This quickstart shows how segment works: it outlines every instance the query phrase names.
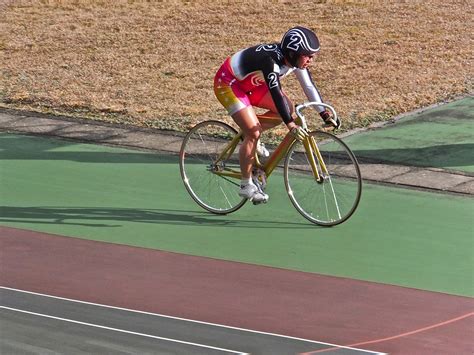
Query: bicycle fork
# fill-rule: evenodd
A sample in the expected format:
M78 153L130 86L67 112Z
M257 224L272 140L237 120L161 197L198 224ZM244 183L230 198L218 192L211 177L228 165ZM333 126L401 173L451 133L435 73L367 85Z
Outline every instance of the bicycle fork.
M335 207L337 212L338 217L341 218L341 214L338 200L326 166L323 159L322 155L313 136L309 135L303 142L305 148L306 154L310 164L313 171L313 175L315 179L318 184L322 184L326 180L328 179L331 190L331 194L332 198L328 199L326 194L324 194L324 199L326 207L328 210L329 201L333 201ZM316 163L315 155L317 159Z
M312 169L314 178L318 183L322 183L329 174L320 151L315 140L313 136L306 137L302 142L305 148L306 154Z

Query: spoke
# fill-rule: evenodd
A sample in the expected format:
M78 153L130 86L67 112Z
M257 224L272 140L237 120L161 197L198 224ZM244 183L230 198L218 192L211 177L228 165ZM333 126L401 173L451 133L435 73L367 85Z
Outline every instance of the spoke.
M201 133L198 133L200 139L205 149L205 152L202 153L206 153L204 154L208 155L210 161L213 162L215 162L214 161L208 148L208 143L205 142L204 138L203 138ZM210 143L209 144L210 146Z
M338 215L339 220L341 217L340 208L339 210L339 205L334 188L332 182L332 180L329 174L328 173L328 178L334 200Z
M238 187L240 187L240 185L234 181L224 176L220 175L218 175L221 179L225 180L230 183Z
M219 189L220 189L224 197L227 202L227 204L230 206L228 207L232 207L232 204L227 196L226 192L223 190L221 185L219 181L217 184L219 185Z

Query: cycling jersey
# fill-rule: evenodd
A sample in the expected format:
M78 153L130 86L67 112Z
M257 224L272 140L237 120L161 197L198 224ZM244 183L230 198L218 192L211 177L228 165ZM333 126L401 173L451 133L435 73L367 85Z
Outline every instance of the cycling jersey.
M214 89L217 97L231 115L250 105L258 106L258 101L269 91L277 109L284 122L288 123L292 121L291 112L280 85L280 78L294 72L305 94L310 101L322 102L321 96L313 82L308 70L286 66L279 44L262 44L239 51L225 61L215 76ZM315 107L318 112L324 111L324 107Z

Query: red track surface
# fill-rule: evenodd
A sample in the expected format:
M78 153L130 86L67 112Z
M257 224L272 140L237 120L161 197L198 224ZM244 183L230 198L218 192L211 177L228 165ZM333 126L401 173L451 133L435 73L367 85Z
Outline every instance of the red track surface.
M57 296L151 312L344 345L357 345L366 349L396 354L474 354L472 335L474 327L474 300L470 298L347 279L212 259L64 237L4 227L0 227L0 285Z

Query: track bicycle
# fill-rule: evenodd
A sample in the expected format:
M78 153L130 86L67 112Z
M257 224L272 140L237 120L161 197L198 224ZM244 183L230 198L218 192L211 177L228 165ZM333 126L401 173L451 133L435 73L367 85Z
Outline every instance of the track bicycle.
M352 151L341 139L324 130L309 131L305 118L301 111L311 106L322 106L328 108L336 119L338 115L332 106L316 102L307 102L296 106L296 123L309 132L308 137L299 142L289 131L265 162L261 162L257 154L253 177L263 190L272 174L283 174L284 184L290 200L298 212L309 221L318 225L331 226L345 222L355 211L361 198L362 180L359 165ZM207 211L217 214L226 214L236 211L248 201L238 195L241 176L238 153L243 139L243 134L224 122L213 120L207 120L197 124L186 134L181 147L179 161L181 176L187 190L195 202ZM283 168L279 163L284 160Z

